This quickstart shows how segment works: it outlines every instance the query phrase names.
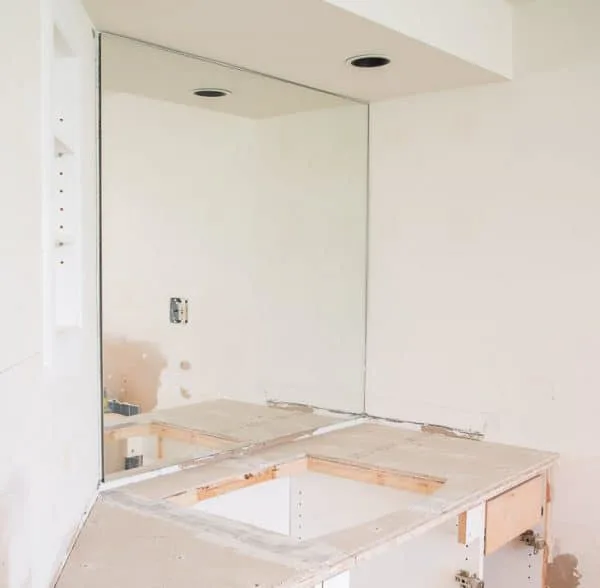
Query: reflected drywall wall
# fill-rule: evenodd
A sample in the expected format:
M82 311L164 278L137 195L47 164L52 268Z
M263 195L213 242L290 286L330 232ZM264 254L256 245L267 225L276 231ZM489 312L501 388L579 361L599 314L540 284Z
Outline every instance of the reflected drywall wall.
M251 372L257 364L254 317L245 309L253 307L257 287L252 281L251 235L255 229L252 213L254 204L253 127L250 119L128 95L107 92L103 98L103 308L105 352L104 383L108 395L140 403L147 409L169 407L223 395L237 396L244 390L252 398L261 397L260 390L247 388L257 380ZM189 298L189 322L186 326L169 324L169 299L173 297ZM189 389L189 398L180 392Z
M272 118L260 121L108 91L103 100L103 301L105 352L105 385L108 395L142 403L146 409L175 406L221 396L254 402L273 400L302 402L361 411L363 399L366 196L366 108L358 105ZM169 297L189 299L189 323L185 326L169 324Z
M491 440L562 452L555 488L553 552L576 555L583 586L594 587L600 580L596 538L600 519L593 488L600 475L597 429L598 352L600 348L600 279L598 219L600 215L598 162L600 127L600 42L585 33L600 24L600 7L593 0L529 2L516 10L518 80L512 83L420 96L373 105L372 116L367 410L374 414L479 431Z
M254 238L257 243L257 283L260 289L260 325L258 336L263 351L261 379L261 387L267 399L289 402L300 402L323 407L359 412L363 409L364 345L364 315L366 290L367 166L367 109L360 104L266 119L258 123L255 132L258 140L256 217L260 220Z

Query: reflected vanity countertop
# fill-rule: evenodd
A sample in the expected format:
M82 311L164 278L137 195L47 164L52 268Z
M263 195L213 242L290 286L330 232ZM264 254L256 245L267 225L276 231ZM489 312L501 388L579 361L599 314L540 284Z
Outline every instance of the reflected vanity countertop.
M313 412L290 408L280 408L226 399L219 399L155 411L141 415L138 420L159 422L188 429L194 429L242 443L247 442L257 443L309 431L339 423L344 417L317 414Z
M342 415L319 414L294 407L288 408L273 407L226 399L217 399L173 408L163 409L128 417L105 412L104 421L104 442L140 436L161 435L175 437L185 443L187 439L198 448L198 457L220 453L234 452L244 448L284 442L349 421L355 418ZM163 467L182 463L181 459L164 459L156 463L133 470L123 470L108 476L107 480L113 480Z
M307 437L135 483L102 493L93 509L59 581L58 588L116 586L182 588L202 586L224 588L310 588L394 544L407 541L448 520L547 471L558 458L556 454L516 447L409 430L385 424L368 422L348 425L341 429ZM300 476L310 472L336 477L350 477L373 488L379 484L399 489L395 510L312 539L301 540L195 509L197 502L250 485L287 476ZM329 509L339 506L334 499Z

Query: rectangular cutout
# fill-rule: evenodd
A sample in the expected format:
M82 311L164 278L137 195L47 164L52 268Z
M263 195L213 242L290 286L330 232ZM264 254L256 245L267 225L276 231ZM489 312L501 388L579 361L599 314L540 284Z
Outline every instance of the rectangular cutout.
M218 493L213 484L202 489L200 493L204 499L194 503L194 494L186 491L176 498L180 506L274 532L302 542L349 530L410 507L415 501L415 494L383 486L359 482L351 479L314 473L306 469L306 459L292 463L291 475L278 477L278 473L269 468L260 475L242 481L240 475L227 486L230 492Z
M272 466L256 472L248 472L243 475L216 481L211 484L193 489L165 498L180 505L189 506L207 499L214 498L223 494L286 476L292 476L310 472L398 490L402 490L422 494L431 494L445 483L445 479L420 474L372 467L356 463L341 461L315 456L308 456L298 460Z
M486 521L485 554L489 555L537 524L541 521L546 490L544 476L538 476L487 501L486 506Z

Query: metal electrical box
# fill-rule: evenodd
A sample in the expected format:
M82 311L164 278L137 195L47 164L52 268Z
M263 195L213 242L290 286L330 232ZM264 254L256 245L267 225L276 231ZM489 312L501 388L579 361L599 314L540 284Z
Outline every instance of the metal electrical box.
M188 320L188 300L182 298L174 297L170 299L170 322L173 324L187 324Z

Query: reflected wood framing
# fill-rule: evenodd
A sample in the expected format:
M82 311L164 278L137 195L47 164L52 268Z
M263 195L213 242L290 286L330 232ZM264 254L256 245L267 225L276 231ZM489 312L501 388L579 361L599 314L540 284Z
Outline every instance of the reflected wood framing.
M534 526L543 529L549 501L548 474L558 456L544 452L409 430L379 422L345 423L344 428L275 443L269 447L258 447L138 482L102 494L85 527L62 576L59 588L78 586L100 587L102 577L115 578L132 586L142 586L144 574L159 581L163 576L180 586L202 585L235 588L245 586L311 588L329 579L343 576L364 560L432 531L451 520L458 521L458 541L476 554L473 572L467 579L483 578L485 557ZM284 478L298 480L315 475L345 480L359 488L380 488L395 495L392 512L358 522L348 513L349 527L335 529L312 539L298 539L196 509L200 503ZM143 576L136 564L115 571L115 558L135 563L143 548ZM146 424L134 433L157 431L165 436L164 425ZM171 543L141 540L141 528L145 536L167 538ZM93 546L102 537L111 547L99 550ZM107 435L122 435L122 428L108 430ZM327 509L336 510L335 496ZM195 562L188 569L183 562ZM245 571L241 582L239 570Z
M215 435L159 421L155 422L113 425L105 428L104 433L105 442L123 440L141 437L155 437L157 441L157 454L159 459L164 458L164 440L168 439L182 443L201 446L212 449L228 449L239 443L239 440L230 437Z
M194 464L194 457L178 458L169 452L167 442L175 442L189 447L193 451L195 447L198 451L198 458L215 453L224 454L249 447L257 448L292 440L307 434L348 421L346 417L317 414L296 409L267 407L238 401L219 399L131 416L109 415L105 422L104 433L105 448L112 449L123 443L118 450L120 458L152 448L156 458L154 462L134 469L109 472L107 480L116 480L132 474L142 474L162 467L182 465L186 467ZM144 438L148 442L139 444Z

